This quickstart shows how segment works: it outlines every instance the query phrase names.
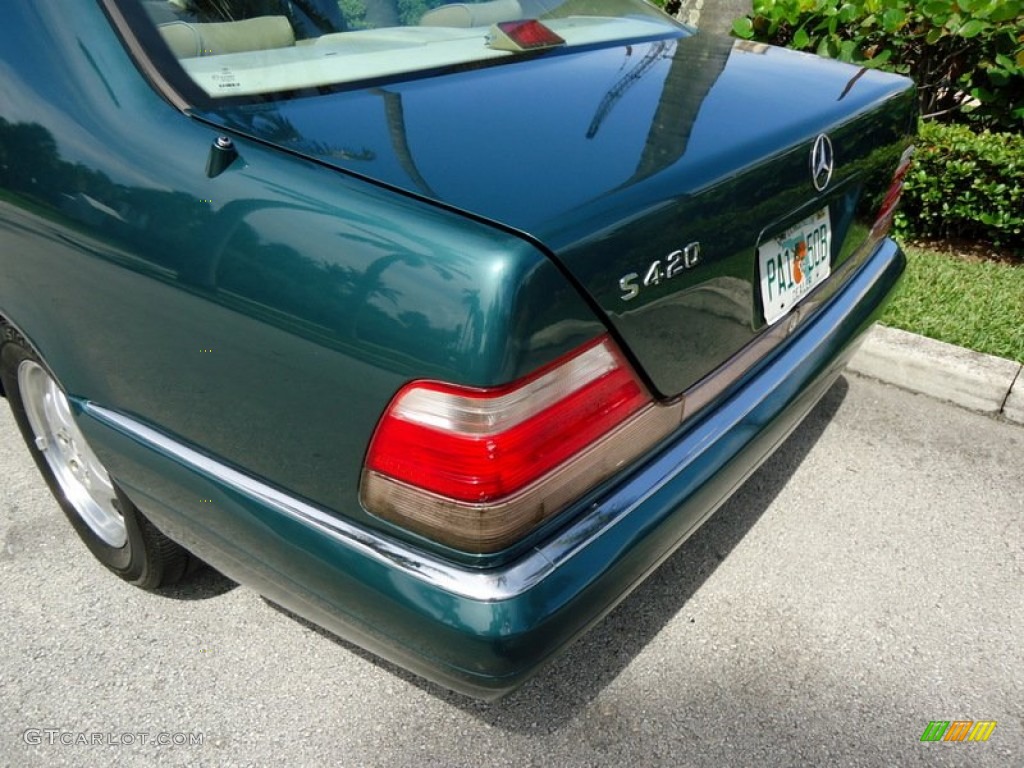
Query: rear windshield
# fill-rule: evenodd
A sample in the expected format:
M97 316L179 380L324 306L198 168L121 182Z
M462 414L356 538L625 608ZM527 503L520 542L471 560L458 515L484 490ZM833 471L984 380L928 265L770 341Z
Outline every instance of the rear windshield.
M439 0L135 0L141 4L143 23L151 26L148 45L160 48L153 61L167 60L168 50L195 84L209 97L217 98L298 91L511 58L559 48L656 37L679 33L680 25L644 0L498 0L450 3Z

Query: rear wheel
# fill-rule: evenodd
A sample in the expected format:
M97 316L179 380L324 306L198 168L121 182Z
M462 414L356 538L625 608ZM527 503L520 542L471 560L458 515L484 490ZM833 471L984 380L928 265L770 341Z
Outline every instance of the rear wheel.
M142 588L151 589L176 583L189 569L190 554L154 527L117 486L75 422L68 398L46 366L17 333L5 326L0 348L0 377L16 421L37 465L55 497L78 534L98 560L121 578Z

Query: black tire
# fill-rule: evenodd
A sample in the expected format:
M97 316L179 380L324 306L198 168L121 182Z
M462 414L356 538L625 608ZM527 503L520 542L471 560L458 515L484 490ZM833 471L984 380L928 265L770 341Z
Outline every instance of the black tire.
M64 448L51 450L48 457L45 453L50 444L34 430L29 410L36 402L27 407L19 377L20 369L29 380L52 384L51 393L56 400L66 396L50 369L15 330L6 325L0 325L0 378L16 422L37 466L58 503L79 536L97 559L120 578L143 589L155 589L172 585L194 569L193 557L186 550L159 531L126 496L92 452L80 432L73 434L74 442L79 442L93 461L86 464L86 486L102 472L103 482L95 484L101 487L93 492L102 502L92 508L101 510L91 521L83 501L72 502L67 490L75 488L76 479L65 472L61 480L50 461L58 461L58 469L66 465L78 467L74 460L62 463ZM34 383L27 394L29 398L36 398ZM107 528L98 528L96 518L107 523ZM81 499L80 491L75 497Z

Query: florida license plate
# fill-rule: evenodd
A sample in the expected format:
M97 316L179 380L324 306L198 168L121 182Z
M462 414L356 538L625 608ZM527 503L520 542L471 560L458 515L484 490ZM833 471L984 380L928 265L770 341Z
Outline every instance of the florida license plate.
M758 250L761 298L766 322L771 325L786 315L799 301L827 278L830 274L831 228L828 207L820 210L780 235L762 242Z

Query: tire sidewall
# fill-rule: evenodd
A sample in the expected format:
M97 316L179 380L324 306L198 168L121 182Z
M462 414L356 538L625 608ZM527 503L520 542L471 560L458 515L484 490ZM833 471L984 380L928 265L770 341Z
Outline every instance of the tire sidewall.
M59 381L41 358L10 329L6 329L0 343L0 377L15 420L37 467L72 526L91 552L102 564L122 578L131 582L142 581L146 574L146 553L140 513L115 482L116 505L124 520L127 536L127 542L122 547L112 547L97 536L70 502L44 455L35 445L33 430L28 418L19 385L18 370L23 361L32 361L42 366L59 386Z

